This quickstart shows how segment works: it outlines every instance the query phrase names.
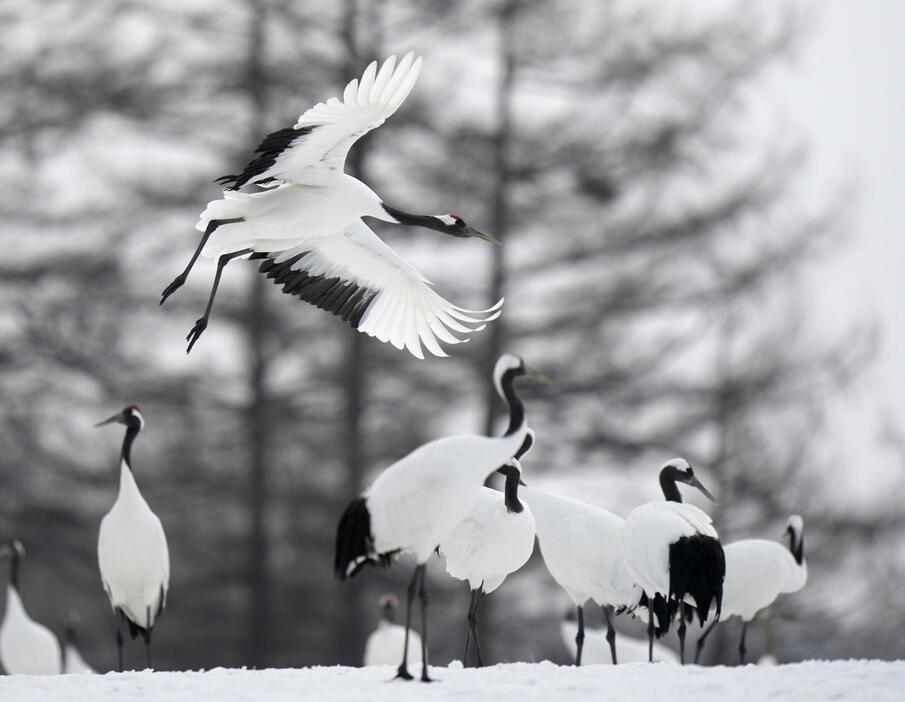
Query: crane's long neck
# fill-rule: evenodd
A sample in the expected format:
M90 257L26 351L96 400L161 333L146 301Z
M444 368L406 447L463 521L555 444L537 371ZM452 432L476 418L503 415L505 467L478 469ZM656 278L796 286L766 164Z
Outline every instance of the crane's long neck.
M670 475L669 476L665 470L660 473L659 479L661 488L663 492L665 500L675 502L682 503L682 498L678 488L674 477Z
M509 409L509 424L503 436L508 437L518 433L524 433L526 419L525 418L525 410L523 402L517 393L514 386L515 381L518 376L513 368L505 372L500 380L500 393L502 397L507 404Z
M793 531L790 535L789 549L799 566L802 565L804 557L803 546L803 534L795 534Z
M19 552L15 549L12 550L11 560L9 576L9 584L17 590L19 587L19 575L20 557Z
M136 424L130 423L127 427L122 446L121 455L121 461L132 471L131 456L131 449L134 441L141 429L140 424Z
M521 513L524 508L519 499L518 495L520 472L512 466L505 466L498 469L505 474L504 500L506 508L509 513Z

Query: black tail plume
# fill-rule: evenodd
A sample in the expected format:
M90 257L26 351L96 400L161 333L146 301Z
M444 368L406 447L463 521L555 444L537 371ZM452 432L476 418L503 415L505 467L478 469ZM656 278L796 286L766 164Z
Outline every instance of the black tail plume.
M397 551L382 554L375 552L370 522L370 514L364 497L357 497L348 506L342 516L337 528L334 564L334 574L338 580L343 581L348 577L353 577L366 565L385 567L390 565Z
M696 604L696 610L699 621L702 626L708 617L711 605L715 605L716 617L720 617L725 573L725 560L723 548L717 538L701 535L683 537L671 545L669 551L670 573L670 599L677 603L687 595L692 595Z

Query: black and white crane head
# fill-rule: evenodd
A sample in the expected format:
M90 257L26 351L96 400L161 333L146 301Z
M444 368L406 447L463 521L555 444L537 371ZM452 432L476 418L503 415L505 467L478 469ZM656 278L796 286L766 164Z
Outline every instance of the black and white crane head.
M478 667L484 666L478 636L478 610L485 597L499 588L508 576L522 567L533 554L535 535L535 521L530 509L519 499L519 484L523 485L521 459L534 445L534 431L529 429L516 454L497 470L506 477L503 492L486 487L482 489L467 515L441 538L439 552L444 557L448 574L469 584L470 599L467 617L467 632L463 662L467 667L470 642L474 640Z
M547 376L527 366L522 358L513 354L505 354L495 366L493 380L498 391L509 408L509 426L501 437L491 437L471 434L451 436L428 442L384 470L365 491L348 505L337 526L334 571L338 580L356 575L365 565L388 566L402 553L413 553L417 564L407 592L406 629L410 629L412 600L417 592L421 601L422 633L422 681L428 681L426 609L427 603L425 576L426 564L439 545L444 534L465 518L480 493L487 477L503 467L505 472L511 472L507 463L523 444L528 431L524 406L514 387L518 378L529 377L541 382L550 382ZM398 678L411 679L405 657L398 668Z
M665 463L661 469L659 479L664 496L667 501L682 502L681 494L678 489L677 483L686 484L699 490L710 502L717 503L716 498L709 492L695 475L692 466L684 458L675 458Z
M151 667L150 648L153 628L165 607L169 586L170 566L167 540L160 520L150 507L139 489L133 470L131 452L134 441L145 425L145 420L137 405L129 405L120 412L94 425L100 427L116 423L126 427L120 455L120 477L118 494L112 507L101 521L98 539L98 559L101 578L116 619L116 637L118 669L122 672L124 635L123 628L127 628L132 640L141 635L145 645L147 667Z
M477 238L499 245L498 240L468 225L458 214L413 214L387 204L365 183L343 172L348 151L361 136L378 127L400 107L416 83L423 61L410 52L397 64L393 55L378 68L376 60L346 86L341 99L334 97L305 111L293 126L266 135L243 171L218 179L226 188L221 199L210 202L195 227L204 234L186 268L162 291L161 304L183 284L199 255L219 258L206 310L187 336L189 352L207 326L222 272L230 261L241 256L264 260L259 269L289 294L337 316L357 330L423 358L422 343L433 355L446 356L438 342L453 344L466 340L454 335L475 333L498 316L502 302L482 311L458 307L434 292L429 281L388 247L361 219L367 217L397 224L427 228L456 238ZM240 192L246 186L261 188L256 192Z
M702 627L713 605L716 619L720 617L726 568L724 552L710 517L696 506L684 503L677 484L682 483L696 488L712 501L716 500L695 475L692 467L685 459L677 458L666 462L661 468L659 478L665 501L649 502L634 509L627 518L621 530L621 544L624 560L629 574L644 593L643 603L648 609L649 658L652 658L654 633L661 636L668 632L673 619L678 615L679 625L680 658L684 663L684 645L687 618L695 611Z
M62 655L58 639L48 628L32 619L25 609L20 592L20 569L27 552L19 540L11 540L0 544L0 559L10 559L10 567L8 584L6 590L6 605L3 619L0 623L0 663L7 674L48 675L61 673Z

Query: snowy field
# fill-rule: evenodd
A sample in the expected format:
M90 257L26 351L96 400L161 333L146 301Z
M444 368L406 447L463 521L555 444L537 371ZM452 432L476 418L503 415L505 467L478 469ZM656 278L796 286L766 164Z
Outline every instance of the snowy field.
M355 668L330 667L256 671L217 669L208 672L166 673L137 672L120 674L34 677L24 676L0 677L0 700L12 702L117 702L212 701L240 701L295 702L299 700L399 702L427 700L544 700L574 699L589 700L669 700L673 702L712 700L739 702L747 700L852 700L901 702L905 697L905 662L855 661L813 662L769 667L705 667L639 663L614 666L593 665L576 668L549 663L500 665L481 669L431 668L437 682L430 685L413 682L389 681L395 671L391 667Z

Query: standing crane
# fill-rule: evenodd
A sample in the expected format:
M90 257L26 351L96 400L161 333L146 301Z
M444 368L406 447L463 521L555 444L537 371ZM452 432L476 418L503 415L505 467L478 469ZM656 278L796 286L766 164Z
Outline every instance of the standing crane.
M508 403L510 413L509 424L503 436L458 435L435 440L421 446L383 471L365 492L350 503L341 518L337 528L334 571L340 581L357 574L365 565L388 566L402 553L413 553L416 559L416 566L407 590L406 631L410 631L412 601L417 591L421 606L422 638L422 681L429 683L427 645L428 633L426 620L427 596L425 579L426 563L437 548L443 535L465 517L478 497L486 478L506 463L522 445L528 432L523 403L515 391L514 382L526 376L545 383L550 379L526 365L521 357L506 353L495 364L493 379L500 396ZM407 639L396 677L412 680L407 664Z
M24 546L17 539L0 544L0 558L10 558L9 578L6 590L6 606L3 619L0 623L0 662L7 674L44 675L58 674L61 672L62 654L58 639L47 627L31 619L24 607L20 593L19 574L21 563L25 559L26 553Z
M552 577L566 592L577 609L577 620L575 665L581 666L584 637L584 608L588 601L593 601L600 605L603 611L612 662L617 662L615 629L612 622L612 608L634 608L640 600L641 591L633 582L626 568L620 547L622 518L602 508L577 500L532 488L525 488L520 492L531 508L535 518L539 546L545 564Z
M789 539L788 549L776 542L762 539L741 540L725 546L726 575L724 585L722 605L722 621L737 615L743 622L739 647L740 662L745 663L746 648L745 643L747 627L759 612L771 606L781 594L795 593L806 585L808 575L807 564L804 558L803 536L804 524L800 515L791 515L788 521L785 533ZM719 620L714 620L702 634L696 644L695 663L699 660L708 636Z
M147 667L151 667L150 647L153 629L165 606L169 586L170 566L167 540L160 520L148 505L139 489L132 470L131 451L132 445L145 423L139 407L132 405L94 426L100 427L114 423L125 425L126 429L120 456L120 481L118 495L112 507L101 521L98 542L98 555L101 578L112 607L116 621L116 638L119 672L123 670L123 627L127 627L132 640L142 635L145 646Z
M343 172L348 151L361 136L378 127L399 108L412 89L420 72L422 60L409 53L397 64L393 55L378 69L376 60L347 85L341 99L334 97L305 111L294 126L268 134L255 151L257 155L242 172L217 179L226 187L222 198L209 203L195 227L204 234L185 269L163 291L160 304L184 284L199 255L219 260L206 309L187 336L189 352L207 326L223 270L230 261L242 257L265 259L260 269L286 292L337 316L356 330L422 357L421 343L436 356L446 356L437 340L452 344L462 341L451 332L473 333L498 316L503 300L487 310L470 310L453 305L431 289L430 282L389 248L360 218L367 217L398 224L424 227L459 238L475 237L498 245L499 241L467 225L459 215L415 215L389 205L363 182ZM257 192L239 192L243 186L256 186Z
M637 507L630 513L622 527L622 552L629 574L643 591L648 610L649 659L652 663L655 618L657 623L658 638L668 632L671 621L678 612L679 619L678 634L680 646L680 659L684 664L684 648L688 605L695 607L702 627L708 616L711 604L715 603L715 620L720 617L726 563L722 546L707 514L695 506L683 503L677 482L698 488L711 502L716 500L697 478L686 460L678 458L665 463L661 470L659 480L666 502L650 502Z
M398 607L398 600L393 594L384 594L379 601L381 617L377 627L369 636L366 642L363 662L364 666L395 665L398 661L406 641L406 629L395 622L395 614ZM420 651L421 647L421 637L414 631L409 631L408 649Z
M529 430L522 445L513 457L498 471L507 477L503 492L486 487L482 488L468 515L442 537L439 548L440 554L445 558L447 573L457 579L467 581L470 593L465 650L463 661L467 667L470 640L474 638L478 667L483 665L477 629L477 614L484 597L499 588L507 576L522 567L532 555L535 538L535 520L530 510L519 500L518 493L522 473L519 459L529 451L534 442L534 432Z

